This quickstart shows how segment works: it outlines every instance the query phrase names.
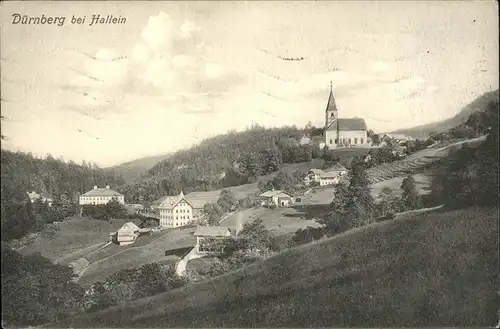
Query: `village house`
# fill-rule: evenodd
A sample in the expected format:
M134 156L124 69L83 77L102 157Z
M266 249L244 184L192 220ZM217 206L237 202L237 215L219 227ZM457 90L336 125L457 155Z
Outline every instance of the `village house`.
M264 206L271 207L269 206L284 207L288 207L292 202L293 204L292 196L289 194L283 191L279 190L270 190L260 194L261 201L261 205Z
M367 126L365 120L362 118L339 118L338 113L338 109L333 95L331 83L330 86L330 93L325 113L325 121L324 138L325 136L324 144L327 148L331 149L351 147L361 147L366 148L370 147L369 141L367 135Z
M308 173L306 175L304 179L304 183L307 185L309 185L314 182L315 182L319 183L320 179L320 175L324 173L323 170L319 169L310 169Z
M193 220L193 207L191 203L184 195L182 190L178 196L167 196L158 208L160 213L160 227L167 228L172 228L185 226L191 224Z
M223 252L223 244L218 242L221 242L225 239L231 238L232 234L229 228L217 226L198 226L194 234L196 237L196 242L195 249L197 253L202 254L207 254L212 253Z
M311 137L308 135L303 135L303 137L299 140L299 144L302 145L307 145L311 143Z
M26 192L29 198L31 203L33 203L39 200L44 203L47 203L49 207L51 207L54 199L42 196L34 191L30 192Z
M128 223L123 224L121 228L116 232L110 233L110 237L111 241L121 246L126 245L133 244L139 235L140 233L140 228L135 224L131 222L126 222Z
M333 185L340 183L341 179L348 173L348 171L342 164L338 163L333 167L331 168L326 172L322 173L320 176L320 186Z
M304 184L309 185L314 182L319 183L320 186L333 185L339 183L342 177L348 173L348 170L342 165L338 163L327 171L324 171L320 169L311 169L306 175L304 179Z
M100 188L96 186L91 190L83 194L79 198L79 205L100 205L109 203L111 200L115 200L119 202L119 203L123 205L125 204L124 199L124 195L111 189L109 185L104 188Z

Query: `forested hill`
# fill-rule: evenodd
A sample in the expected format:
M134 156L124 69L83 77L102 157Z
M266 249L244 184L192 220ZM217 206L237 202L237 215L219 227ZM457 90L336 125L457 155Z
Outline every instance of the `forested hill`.
M441 121L406 129L401 129L393 132L395 133L399 133L416 138L420 139L428 137L432 133L441 133L465 123L469 119L470 115L476 112L484 112L491 101L498 101L499 97L499 90L487 92L482 95L463 108L461 111L451 118Z
M103 186L107 184L115 187L124 184L124 180L118 173L100 168L95 165L88 163L77 164L71 161L67 163L49 156L43 159L37 158L30 154L19 152L13 152L1 149L1 186L2 200L9 199L20 201L25 200L27 196L26 192L34 191L43 196L55 199L59 198L63 196L73 201L79 191L79 193L88 191L95 185Z
M124 179L127 184L131 184L138 179L143 175L151 168L159 162L169 157L169 154L161 154L163 155L150 156L130 161L108 168L120 174Z
M282 163L296 163L309 161L315 157L322 157L318 146L300 145L299 140L306 133L319 137L322 133L320 129L310 127L306 129L300 129L296 127L264 128L256 125L242 132L231 132L204 140L199 144L186 150L177 151L165 160L159 162L149 170L132 186L126 186L125 194L128 199L140 202L142 198L147 201L151 201L165 195L179 193L181 189L188 193L192 191L206 191L231 186L254 182L259 176L278 171Z
M171 173L172 168L182 167L186 166L196 171L206 178L213 176L219 175L231 168L241 155L251 153L258 153L265 149L293 144L301 138L305 130L300 130L295 127L288 127L267 129L257 125L242 132L230 132L226 134L206 139L199 144L186 150L181 150L175 153L168 159L159 162L146 173L151 177L163 177Z

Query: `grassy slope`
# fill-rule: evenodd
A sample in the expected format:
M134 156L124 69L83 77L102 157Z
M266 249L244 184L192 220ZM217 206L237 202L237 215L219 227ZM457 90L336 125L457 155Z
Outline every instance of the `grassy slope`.
M176 261L178 257L170 256L165 256L165 251L171 249L190 246L195 246L196 238L190 234L195 230L194 226L163 231L149 236L140 236L134 244L126 246L119 246L112 244L99 251L90 254L86 257L91 263L78 282L85 286L89 285L105 278L123 269L132 268L136 268L152 262L171 263Z
M265 181L273 179L276 176L277 172L259 177L257 181L253 183L229 187L227 189L231 190L237 199L242 199L248 196L259 194L258 183L260 181ZM283 164L280 170L291 174L295 171L300 170L306 172L313 168L321 168L324 162L322 159L313 159L312 161L292 164ZM206 202L216 203L222 189L218 190L202 192L193 192L188 194L191 198ZM342 161L340 162L349 161L355 156L360 156L368 153L369 149L357 149L354 148L350 149L345 149L337 150L334 152ZM166 196L152 202L152 206L158 206L166 197Z
M53 261L62 261L62 263L67 263L80 257L79 252L88 248L88 252L94 247L100 244L107 242L109 233L115 231L123 225L128 220L113 220L109 222L75 216L73 218L57 224L59 229L54 236L50 237L39 235L33 243L19 249L18 251L23 254L30 254L34 252L39 252L45 257Z
M470 208L465 210L423 214L372 225L312 244L289 250L267 260L215 279L70 320L60 326L85 327L149 327L182 326L206 327L212 326L399 326L488 326L496 323L496 300L498 265L498 210Z

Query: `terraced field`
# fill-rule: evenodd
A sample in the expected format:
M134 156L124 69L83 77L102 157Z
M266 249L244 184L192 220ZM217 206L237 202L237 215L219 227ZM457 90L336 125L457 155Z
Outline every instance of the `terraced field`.
M420 158L409 158L390 163L385 164L372 168L367 171L370 182L372 184L378 183L383 181L392 179L396 177L403 176L413 173L417 170L424 168L427 165L435 161L439 160L439 158L432 157L422 157Z
M442 159L457 151L466 143L471 147L474 147L479 145L485 140L486 136L481 136L481 137L459 142L440 148L428 148L411 155L404 159L390 163L380 165L374 168L370 168L367 172L369 179L372 184L387 180L393 179L393 178L407 175L423 168L432 163Z

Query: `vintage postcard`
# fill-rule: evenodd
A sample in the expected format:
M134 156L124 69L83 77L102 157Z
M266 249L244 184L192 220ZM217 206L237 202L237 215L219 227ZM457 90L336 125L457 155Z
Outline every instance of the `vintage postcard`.
M0 4L1 80L1 193L2 327L93 328L244 327L500 327L499 234L499 36L498 1L5 1Z

